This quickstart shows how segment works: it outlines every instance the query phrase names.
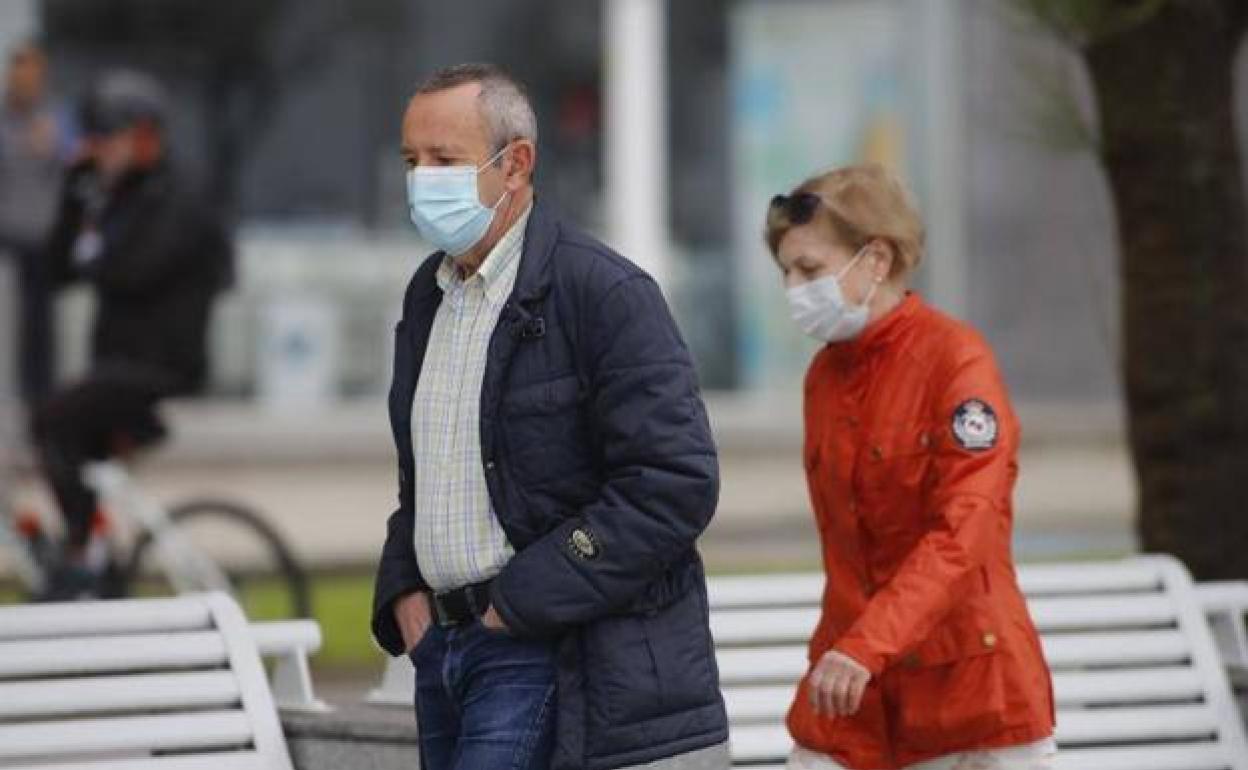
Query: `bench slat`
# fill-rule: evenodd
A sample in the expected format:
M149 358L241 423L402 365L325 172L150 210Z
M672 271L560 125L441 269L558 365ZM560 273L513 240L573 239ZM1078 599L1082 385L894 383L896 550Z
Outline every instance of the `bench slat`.
M1178 614L1174 603L1167 597L1155 594L1126 594L1112 597L1070 597L1029 599L1027 604L1034 623L1041 633L1075 629L1099 629L1167 625L1176 622Z
M1056 736L1061 745L1076 744L1200 738L1217 734L1219 721L1212 709L1202 704L1188 705L1094 709L1059 710Z
M1051 667L1058 670L1078 666L1138 667L1143 665L1175 663L1187 660L1190 654L1190 647L1182 632L1177 630L1156 630L1127 633L1098 633L1050 635L1042 638L1045 655ZM726 686L735 684L793 682L807 671L806 647L790 645L755 649L723 649L717 651L721 679Z
M1190 669L1175 668L1171 669L1135 669L1119 671L1065 672L1054 675L1055 698L1060 708L1092 704L1160 703L1196 699L1202 694L1202 684L1196 673ZM783 719L793 699L796 682L789 684L725 687L724 696L730 722L734 725L745 722ZM1075 710L1071 715L1088 713Z
M249 624L250 634L256 645L258 652L263 656L282 654L292 649L302 649L310 652L319 650L322 644L322 633L319 623L313 620L287 620L255 622Z
M1197 742L1128 747L1065 749L1059 750L1056 763L1056 770L1223 770L1231 766L1231 760L1225 748L1211 743Z
M1123 704L1141 702L1164 702L1198 699L1203 692L1203 684L1197 672L1190 668L1175 667L1151 669L1130 669L1107 671L1060 671L1053 674L1054 695L1058 706L1077 706L1091 704Z
M1041 632L1080 629L1156 626L1175 623L1177 613L1173 603L1162 595L1125 595L1117 597L1069 597L1036 599L1028 602L1034 623ZM791 643L807 643L819 619L820 609L816 606L766 609L723 609L711 614L711 627L716 644L725 646Z
M1075 666L1126 666L1181 662L1188 660L1191 653L1190 643L1180 630L1155 630L1135 632L1058 634L1044 636L1041 640L1046 659L1052 669L1068 668Z
M226 649L219 632L209 631L111 637L107 636L41 640L0 642L0 677L8 677L215 665L226 662Z
M1133 559L1120 562L1079 564L1041 565L1025 565L1018 568L1019 585L1027 596L1043 596L1156 591L1162 585L1162 571L1159 565L1146 559ZM820 603L824 584L824 576L820 573L806 573L718 577L708 579L708 594L712 608L802 606Z
M37 604L5 607L5 623L0 626L0 641L42 638L58 638L115 634L138 634L173 631L205 630L212 627L211 614L206 605L177 598L156 598L137 600L112 600L104 602Z
M249 745L254 733L243 711L217 711L204 713L57 721L0 725L0 758L67 757L98 752L125 751L147 751L159 749L192 749Z
M1151 746L1059 750L1055 765L1056 770L1223 770L1230 766L1230 759L1222 748L1210 743L1179 743ZM733 764L734 770L774 770L784 767L784 761Z
M1163 571L1160 563L1146 558L1135 558L1114 562L1071 564L1041 564L1020 566L1017 571L1020 588L1029 597L1056 595L1097 594L1121 592L1159 591L1163 583Z
M760 575L708 578L707 583L709 604L715 610L739 607L771 607L820 605L825 577L820 573L795 573L775 575Z
M154 709L219 707L238 704L241 692L234 676L230 671L206 671L200 672L93 677L0 683L0 718L37 717L111 711L130 711Z
M45 764L13 767L6 767L6 770L269 770L261 755L253 751L234 752L232 751L190 756L149 757L49 765Z
M757 649L727 649L715 650L722 685L725 687L738 684L792 683L805 674L807 667L806 647L788 646Z

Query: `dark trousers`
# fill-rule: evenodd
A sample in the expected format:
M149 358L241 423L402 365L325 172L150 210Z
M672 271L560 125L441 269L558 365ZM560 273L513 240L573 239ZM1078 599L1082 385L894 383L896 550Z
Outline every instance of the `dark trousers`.
M475 622L452 628L433 626L409 654L416 669L416 706L422 770L546 770L553 750L555 711L555 674L553 646L547 642L518 639Z
M18 367L21 395L28 405L35 405L50 393L53 381L55 360L55 336L53 330L53 291L50 273L43 249L35 247L20 247L15 249L19 296L18 303L17 330Z
M93 373L79 383L51 396L36 411L33 418L32 431L44 472L54 492L66 524L66 544L72 551L86 544L97 503L94 493L83 481L82 469L87 462L108 459L158 442L167 432L155 408L168 391L168 383L163 377L145 371L114 368Z

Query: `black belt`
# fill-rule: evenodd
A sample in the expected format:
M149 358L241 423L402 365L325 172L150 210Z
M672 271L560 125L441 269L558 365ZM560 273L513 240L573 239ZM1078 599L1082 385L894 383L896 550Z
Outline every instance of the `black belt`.
M458 626L477 619L486 612L490 605L490 587L492 580L460 588L432 594L431 601L434 621L440 626L445 627Z

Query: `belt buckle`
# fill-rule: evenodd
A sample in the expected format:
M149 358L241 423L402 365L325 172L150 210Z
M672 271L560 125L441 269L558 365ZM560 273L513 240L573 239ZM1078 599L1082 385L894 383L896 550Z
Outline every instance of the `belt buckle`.
M434 592L432 596L434 607L435 620L440 627L449 628L459 625L459 621L453 619L442 600L442 596L438 593Z
M471 621L480 615L480 611L472 585L438 594L434 592L433 599L439 625L445 628L457 627ZM452 596L457 598L452 603L459 606L451 609L443 599Z

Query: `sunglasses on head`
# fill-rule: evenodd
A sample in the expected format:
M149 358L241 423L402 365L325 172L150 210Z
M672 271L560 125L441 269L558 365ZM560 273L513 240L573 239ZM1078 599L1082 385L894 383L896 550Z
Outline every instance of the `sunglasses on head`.
M777 195L772 198L770 205L772 209L782 211L789 222L799 226L809 223L822 200L818 195L808 192L803 192L790 195Z

